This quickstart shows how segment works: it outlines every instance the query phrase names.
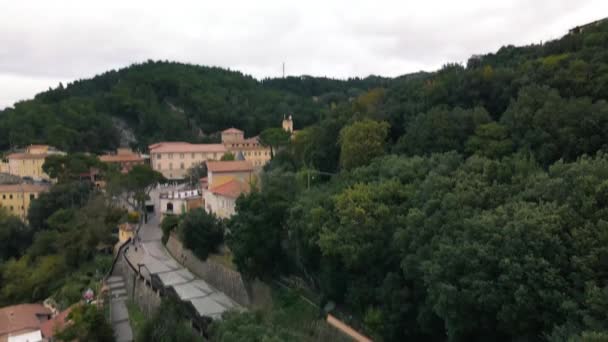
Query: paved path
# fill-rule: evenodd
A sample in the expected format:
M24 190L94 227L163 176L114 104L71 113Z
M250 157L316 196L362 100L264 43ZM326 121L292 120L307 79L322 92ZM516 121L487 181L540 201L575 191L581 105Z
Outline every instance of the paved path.
M149 214L147 223L142 225L134 242L125 250L124 255L134 267L138 268L144 278L152 284L152 277L157 277L164 288L171 288L182 301L190 302L200 317L220 318L223 312L232 309L240 309L239 305L224 294L211 286L203 280L198 278L180 264L170 255L161 241L162 235L159 217L154 214ZM151 192L150 196L155 205L155 209L158 213L158 192L168 190L164 189L156 189Z
M128 311L126 306L127 294L124 279L120 276L113 276L108 278L106 282L110 289L110 319L114 332L115 338L117 342L129 342L133 341L133 332L130 324Z

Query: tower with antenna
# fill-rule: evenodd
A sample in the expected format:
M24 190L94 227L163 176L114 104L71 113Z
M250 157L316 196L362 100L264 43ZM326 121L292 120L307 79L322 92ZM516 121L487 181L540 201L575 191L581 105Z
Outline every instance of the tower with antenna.
M282 65L282 77L285 78L285 62L283 62Z

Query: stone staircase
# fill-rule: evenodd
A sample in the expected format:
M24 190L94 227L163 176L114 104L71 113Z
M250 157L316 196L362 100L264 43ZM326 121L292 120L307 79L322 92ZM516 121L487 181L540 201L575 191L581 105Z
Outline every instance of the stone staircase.
M110 299L110 319L114 332L115 338L117 342L129 342L134 341L133 334L129 319L129 316L126 304L127 300L127 291L125 286L125 282L122 276L115 276L117 275L108 278L106 282L110 290L109 301Z

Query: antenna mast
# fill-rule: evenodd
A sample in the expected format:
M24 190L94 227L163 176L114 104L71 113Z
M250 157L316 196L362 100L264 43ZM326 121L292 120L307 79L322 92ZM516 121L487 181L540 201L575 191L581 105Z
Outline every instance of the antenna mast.
M283 62L282 67L282 74L283 76L281 77L285 78L285 62Z

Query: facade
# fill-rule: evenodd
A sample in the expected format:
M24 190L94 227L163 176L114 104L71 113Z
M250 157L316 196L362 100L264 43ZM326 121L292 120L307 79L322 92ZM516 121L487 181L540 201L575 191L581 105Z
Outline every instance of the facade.
M19 341L42 341L42 337L41 326L52 318L52 311L40 304L21 304L7 307L0 308L0 342Z
M234 154L236 156L241 155L243 159L251 162L255 167L260 167L266 164L270 159L270 148L261 145L258 136L246 139L244 137L244 132L235 128L230 128L221 132L222 142L227 150Z
M43 171L42 167L47 156L54 154L66 154L63 152L59 151L54 148L47 145L30 145L23 152L11 153L6 158L7 160L2 168L8 173L23 178L31 178L35 180L50 180L50 177Z
M250 183L254 181L254 167L252 163L248 161L211 161L207 163L207 183L209 188L216 187L234 179L236 179L246 183Z
M185 190L162 192L160 195L160 205L161 219L169 215L180 215L188 212L189 211L202 206L202 197L199 189L193 189L191 190Z
M248 193L251 188L251 184L255 181L254 166L252 162L248 161L221 161L217 162L207 162L208 177L201 179L201 183L205 208L209 212L213 213L222 218L228 218L235 214L235 200L243 193Z
M127 148L118 148L115 154L106 154L99 157L100 161L105 163L117 165L119 169L122 173L127 173L131 170L133 166L138 165L144 164L144 158L138 154L134 153L131 149Z
M282 122L282 126L283 130L288 131L286 132L293 133L294 131L293 126L293 122L292 115L290 115L286 118L284 117Z
M37 184L5 184L0 186L0 208L6 209L8 213L20 217L24 222L27 218L27 214L31 201L39 197L42 192L48 191L49 186Z
M129 239L135 237L136 225L127 222L125 223L119 224L119 243L123 243Z
M201 163L211 160L219 160L227 151L226 147L222 144L194 144L183 142L161 142L149 146L151 167L155 170L163 174L164 177L172 180L183 179L188 169Z
M251 187L248 183L238 179L233 179L220 185L208 189L203 192L203 194L205 205L205 209L221 218L228 218L235 214L235 204L236 200L241 194L250 192Z

